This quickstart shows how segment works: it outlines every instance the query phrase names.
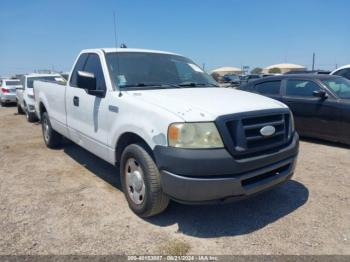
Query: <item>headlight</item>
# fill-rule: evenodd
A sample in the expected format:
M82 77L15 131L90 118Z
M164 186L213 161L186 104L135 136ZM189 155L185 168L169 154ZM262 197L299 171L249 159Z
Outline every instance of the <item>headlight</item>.
M200 123L175 123L170 125L168 131L168 140L169 146L183 148L194 148L192 149L200 148L223 148L224 146L218 130L213 122L204 122Z

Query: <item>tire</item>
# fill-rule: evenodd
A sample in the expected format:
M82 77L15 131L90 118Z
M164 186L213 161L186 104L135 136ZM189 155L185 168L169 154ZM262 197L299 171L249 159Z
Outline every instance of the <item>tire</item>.
M27 121L31 123L39 121L38 120L37 118L35 114L36 113L32 113L28 111L28 108L26 104L25 105L24 104L25 108L24 112L26 116Z
M31 123L36 122L37 122L37 118L35 114L33 113L31 113L27 111L25 112L27 121Z
M1 101L0 103L1 107L5 107L6 105L6 103Z
M131 210L140 217L148 217L153 216L162 212L167 208L169 202L169 198L162 190L160 182L160 176L159 171L153 159L143 146L139 144L132 144L127 146L123 152L121 158L120 169L121 181L124 194ZM141 178L142 182L139 182Z
M20 104L17 103L17 108L18 114L19 114L23 115L24 113L24 112Z
M53 129L50 122L47 112L44 112L41 117L42 129L43 138L45 143L48 148L56 148L61 144L62 140L62 135L61 135L54 130Z

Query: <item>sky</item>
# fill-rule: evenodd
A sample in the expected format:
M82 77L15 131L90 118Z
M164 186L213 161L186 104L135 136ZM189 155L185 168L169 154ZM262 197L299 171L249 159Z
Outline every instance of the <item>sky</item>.
M97 1L81 0L0 0L0 76L29 72L40 69L52 69L60 71L70 71L75 58L82 49L104 47L115 47L113 11L116 12L118 44L124 43L129 47L161 50L175 52L191 58L201 67L204 63L206 71L223 66L237 66L264 67L273 64L286 62L300 64L311 68L313 51L316 55L316 69L331 69L350 63L350 0L295 0L291 1L275 0L236 0L101 0Z

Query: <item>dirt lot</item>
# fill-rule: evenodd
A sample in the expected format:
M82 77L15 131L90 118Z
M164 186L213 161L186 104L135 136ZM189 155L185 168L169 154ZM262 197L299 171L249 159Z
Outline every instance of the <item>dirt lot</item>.
M218 206L188 206L175 203L171 203L167 211L159 216L145 220L137 217L129 209L120 188L118 169L108 164L72 143L67 143L58 150L47 149L42 141L40 125L27 123L24 116L16 115L14 107L0 108L0 254L157 254L167 252L201 254L350 254L350 149L335 145L301 141L299 163L293 180L259 196L242 202Z

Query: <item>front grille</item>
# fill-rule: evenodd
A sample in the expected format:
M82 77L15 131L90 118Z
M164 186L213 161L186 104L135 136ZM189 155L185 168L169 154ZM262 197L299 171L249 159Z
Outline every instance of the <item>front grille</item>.
M242 123L245 134L247 145L247 149L249 149L267 146L276 143L283 142L285 138L286 132L286 115L282 114L278 114L276 115L272 115L260 117L254 117L242 119ZM275 133L271 136L265 137L261 135L260 130L266 126L273 126L275 129Z
M290 140L291 135L290 118L290 114L288 110L272 110L266 111L252 112L248 114L242 114L227 116L218 119L217 123L221 133L223 134L224 143L233 156L238 159L252 157L259 155L263 153L268 153L276 151L287 144ZM267 126L272 126L275 128L275 132L270 136L263 136L261 133L261 129Z

